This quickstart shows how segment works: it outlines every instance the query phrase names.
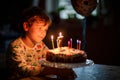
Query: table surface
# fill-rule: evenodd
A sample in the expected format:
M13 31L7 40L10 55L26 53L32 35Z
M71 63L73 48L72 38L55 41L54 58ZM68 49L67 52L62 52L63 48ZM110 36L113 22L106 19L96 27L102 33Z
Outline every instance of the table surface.
M103 65L95 64L91 66L87 66L82 68L77 68L73 69L77 75L77 78L73 79L76 80L120 80L120 66L113 66Z
M73 68L73 70L77 76L76 78L72 79L69 80L120 80L120 66L114 66L108 65L94 64L95 65L85 66L86 67ZM55 78L42 77L38 79L38 78L31 77L33 78L29 79L25 78L27 79L21 79L24 80L60 80ZM65 79L59 79L62 80L67 80Z

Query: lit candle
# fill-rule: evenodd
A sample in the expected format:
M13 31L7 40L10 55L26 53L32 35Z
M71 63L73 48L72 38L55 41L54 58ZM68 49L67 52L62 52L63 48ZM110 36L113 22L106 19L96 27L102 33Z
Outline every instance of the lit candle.
M80 51L81 45L81 40L79 40L78 44L78 48Z
M68 48L70 48L71 47L70 42L69 40L68 42Z
M79 40L77 40L77 50L78 48Z
M81 45L81 40L77 40L77 49L80 49Z
M54 50L54 41L53 40L54 36L52 34L51 36L52 46Z
M60 31L59 36L60 37L62 37L62 33Z
M57 36L57 47L61 47L63 37L64 37L60 31L58 38Z
M72 38L70 38L70 46L72 49Z

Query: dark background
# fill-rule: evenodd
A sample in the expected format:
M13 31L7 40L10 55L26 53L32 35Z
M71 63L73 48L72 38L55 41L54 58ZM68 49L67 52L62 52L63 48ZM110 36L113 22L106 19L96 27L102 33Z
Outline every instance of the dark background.
M120 12L119 3L115 0L105 0L104 6L105 6L106 13L103 12L104 8L102 4L100 2L99 4L99 8L98 12L99 12L97 16L93 16L91 15L86 18L86 26L87 24L86 33L86 42L87 40L86 47L86 52L88 56L88 58L93 60L96 64L100 64L111 65L120 66L120 43L120 14L119 16ZM0 2L0 14L1 12L0 19L0 67L1 69L5 69L5 51L9 42L14 39L18 37L20 33L18 32L17 23L17 18L18 16L22 11L24 9L31 6L32 4L32 0L5 0ZM51 43L50 37L52 33L56 38L60 31L62 31L64 36L63 43L62 45L65 46L67 45L67 41L71 38L73 38L73 47L76 48L76 39L83 39L82 32L82 20L76 18L64 19L60 19L59 15L57 14L55 15L51 14L53 22L49 29L46 37L44 40L46 44L49 48L52 48ZM40 0L39 5L39 7L45 9L45 2L48 0Z

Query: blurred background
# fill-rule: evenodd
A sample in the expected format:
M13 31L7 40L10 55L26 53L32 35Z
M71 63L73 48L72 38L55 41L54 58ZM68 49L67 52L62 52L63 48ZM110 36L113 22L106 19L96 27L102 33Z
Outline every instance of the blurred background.
M41 8L42 8L48 13L52 20L52 24L49 29L46 37L44 40L44 41L49 48L52 48L50 36L51 38L51 35L54 35L55 39L54 41L55 43L55 48L56 46L56 39L60 31L64 36L63 42L62 44L63 46L67 46L67 42L71 37L73 40L73 47L76 48L76 40L78 39L82 40L83 39L82 30L82 22L84 18L86 19L86 44L86 52L88 56L88 58L93 60L96 64L114 65L118 65L119 67L120 63L119 60L120 60L119 56L120 52L120 21L119 23L120 15L119 16L120 12L119 4L117 1L109 0L98 0L98 3L96 9L92 12L90 16L86 17L83 16L77 13L76 12L73 8L70 0L2 0L0 4L1 15L0 16L0 68L5 68L5 52L8 45L10 41L11 41L18 37L20 34L17 29L17 23L18 17L23 10L31 6L38 6Z

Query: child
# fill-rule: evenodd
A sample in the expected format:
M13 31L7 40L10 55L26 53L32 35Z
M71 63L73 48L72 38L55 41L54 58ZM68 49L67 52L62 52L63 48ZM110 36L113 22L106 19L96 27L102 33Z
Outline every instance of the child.
M36 7L31 7L33 8L30 8L25 11L24 12L21 17L20 26L19 26L23 34L18 38L10 43L10 44L7 51L7 61L9 69L13 72L15 73L11 75L15 75L19 77L20 77L20 75L26 76L31 75L36 75L40 73L40 71L42 71L41 65L40 65L38 60L43 57L45 56L46 49L47 50L48 50L47 46L42 41L46 35L48 28L51 23L51 20L44 11Z
M41 73L45 74L43 70L48 70L47 68L45 69L40 65L39 60L44 57L45 57L46 52L48 49L48 48L44 43L42 40L45 38L47 31L51 23L51 20L46 13L42 10L36 7L32 7L24 11L24 12L21 17L21 20L19 25L20 29L22 32L23 33L22 36L19 37L10 43L8 47L7 54L7 65L10 76L10 80L18 78L32 76L36 76L40 74ZM53 72L49 71L51 75L51 73ZM48 75L48 72L47 73ZM11 76L12 75L14 76Z

